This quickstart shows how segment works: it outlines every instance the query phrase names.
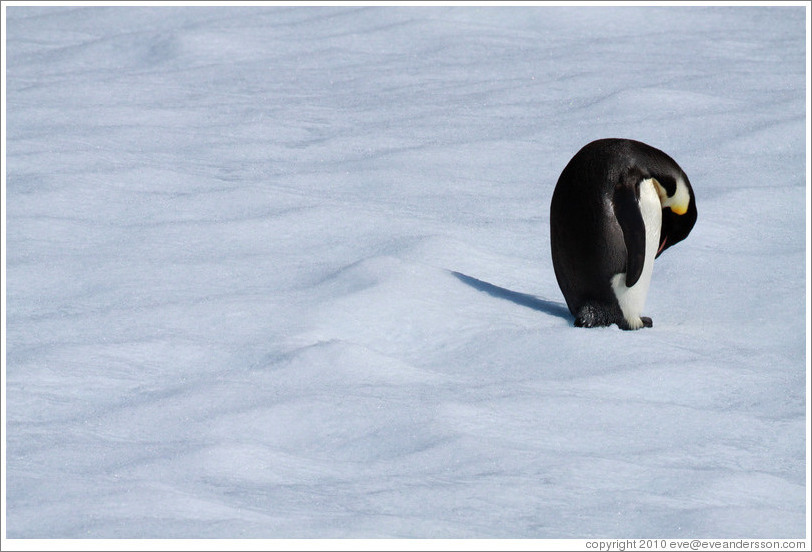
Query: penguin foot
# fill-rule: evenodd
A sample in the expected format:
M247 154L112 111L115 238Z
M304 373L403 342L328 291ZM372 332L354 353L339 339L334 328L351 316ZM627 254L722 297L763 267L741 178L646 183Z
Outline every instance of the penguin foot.
M643 328L649 328L653 327L653 323L651 317L640 317L639 319L632 322L631 323L624 318L620 319L617 323L619 328L623 330L637 330Z
M609 319L605 310L592 304L582 306L579 310L574 322L574 326L588 328L600 326L607 326L612 323Z
M594 322L591 318L587 317L577 317L574 322L574 327L585 327L587 328L596 326Z

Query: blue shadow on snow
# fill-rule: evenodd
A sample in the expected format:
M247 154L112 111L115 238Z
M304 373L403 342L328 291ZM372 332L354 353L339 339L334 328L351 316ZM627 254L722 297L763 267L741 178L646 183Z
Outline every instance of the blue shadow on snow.
M538 297L528 294L512 291L455 271L448 271L454 276L462 282L479 291L484 292L496 298L507 300L519 305L526 307L571 321L573 318L565 304L538 298Z

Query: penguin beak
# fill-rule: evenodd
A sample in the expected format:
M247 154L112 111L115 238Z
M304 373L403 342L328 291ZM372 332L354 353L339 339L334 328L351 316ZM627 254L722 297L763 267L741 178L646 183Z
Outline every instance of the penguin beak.
M667 236L663 236L661 243L657 252L655 256L655 260L661 254L665 247L667 240Z

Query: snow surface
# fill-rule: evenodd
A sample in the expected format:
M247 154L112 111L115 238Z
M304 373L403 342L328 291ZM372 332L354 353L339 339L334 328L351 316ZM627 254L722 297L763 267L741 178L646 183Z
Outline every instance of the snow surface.
M805 7L353 7L7 7L7 534L9 538L111 537L424 538L805 537ZM655 327L635 332L574 328L555 280L549 252L549 201L560 171L582 144L609 135L643 140L671 154L690 176L700 216L692 235L657 260L646 310Z

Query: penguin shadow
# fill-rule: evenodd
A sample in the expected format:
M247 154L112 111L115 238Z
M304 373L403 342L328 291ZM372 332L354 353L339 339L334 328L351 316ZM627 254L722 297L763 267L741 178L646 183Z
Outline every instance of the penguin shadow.
M454 276L463 283L477 290L488 294L494 297L510 301L516 304L567 320L571 322L573 318L566 305L561 303L539 298L533 295L518 292L503 288L467 275L454 271L448 271Z

